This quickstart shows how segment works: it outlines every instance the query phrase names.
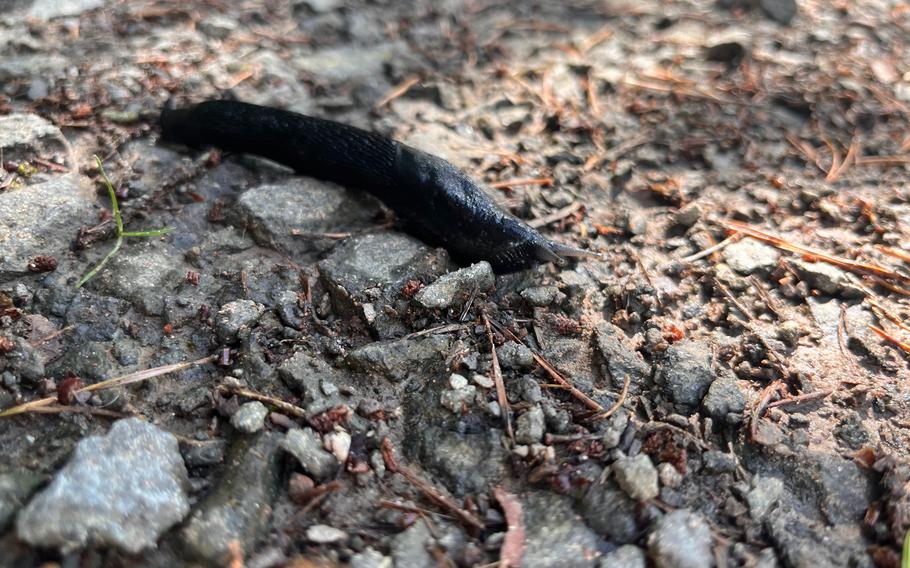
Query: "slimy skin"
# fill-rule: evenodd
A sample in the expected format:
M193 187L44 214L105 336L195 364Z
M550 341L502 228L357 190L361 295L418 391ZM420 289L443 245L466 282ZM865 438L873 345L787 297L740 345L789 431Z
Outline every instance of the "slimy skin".
M198 148L211 146L232 152L254 154L288 166L300 174L368 192L379 199L395 212L407 231L429 244L446 248L457 262L467 263L487 260L497 273L515 272L545 262L564 264L564 256L598 256L593 253L551 241L526 224L500 209L482 189L461 170L447 161L383 136L344 124L273 108L232 101L208 101L180 109L164 108L160 120L164 140Z

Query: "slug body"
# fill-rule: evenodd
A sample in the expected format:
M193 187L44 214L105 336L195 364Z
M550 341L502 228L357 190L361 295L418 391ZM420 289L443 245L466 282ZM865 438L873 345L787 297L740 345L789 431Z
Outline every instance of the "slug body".
M214 146L227 151L259 155L290 167L300 174L362 190L374 195L395 212L408 231L431 245L445 247L457 261L466 263L487 260L498 273L514 272L544 262L564 263L563 256L597 256L591 253L551 241L521 221L501 210L481 188L461 170L445 160L380 135L347 125L278 109L231 101L208 101L190 107L162 110L161 119L163 139L193 147Z

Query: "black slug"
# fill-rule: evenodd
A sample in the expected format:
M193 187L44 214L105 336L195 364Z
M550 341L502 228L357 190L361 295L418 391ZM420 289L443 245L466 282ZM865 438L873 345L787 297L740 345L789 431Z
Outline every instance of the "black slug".
M544 262L564 263L564 256L599 256L593 253L551 241L521 221L498 208L488 195L462 171L447 161L383 136L347 125L278 109L232 101L209 101L181 109L164 108L160 120L164 140L195 147L213 146L232 152L256 154L290 167L300 174L366 191L378 198L394 211L406 230L429 244L446 248L455 260L465 263L487 260L498 273L514 272Z

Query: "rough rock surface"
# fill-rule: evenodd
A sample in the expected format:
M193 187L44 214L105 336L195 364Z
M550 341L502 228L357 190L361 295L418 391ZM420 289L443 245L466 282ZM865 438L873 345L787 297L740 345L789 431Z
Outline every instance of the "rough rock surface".
M57 256L68 249L79 228L94 223L98 209L91 184L84 177L74 174L54 177L43 182L16 189L0 192L0 283L27 273L29 261L39 255Z
M36 545L67 550L91 544L115 546L127 552L134 553L155 545L160 535L183 518L189 510L187 473L174 436L137 418L116 421L107 435L85 438L78 444L71 460L56 475L48 487L35 496L18 516L16 525L19 538Z
M191 555L201 560L214 563L223 563L231 554L232 541L238 543L241 551L249 550L265 528L272 513L272 504L277 493L280 479L281 465L279 444L280 436L271 432L263 432L253 436L238 439L231 449L224 472L213 490L195 509L180 532L181 543Z

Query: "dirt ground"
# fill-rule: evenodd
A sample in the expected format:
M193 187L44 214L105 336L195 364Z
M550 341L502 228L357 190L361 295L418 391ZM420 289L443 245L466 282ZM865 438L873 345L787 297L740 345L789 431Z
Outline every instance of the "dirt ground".
M910 8L899 0L797 1L714 2L256 1L0 0L0 409L16 409L0 416L0 566L316 566L896 567L910 522L910 371ZM399 231L389 210L357 191L302 177L260 158L160 144L156 116L167 100L186 104L225 97L284 108L372 129L448 159L485 184L498 204L556 240L601 253L602 257L491 277L488 266L458 267L447 255ZM112 248L118 233L96 154L114 185L127 232L172 228L164 235L127 237L118 253L82 287L75 286Z

